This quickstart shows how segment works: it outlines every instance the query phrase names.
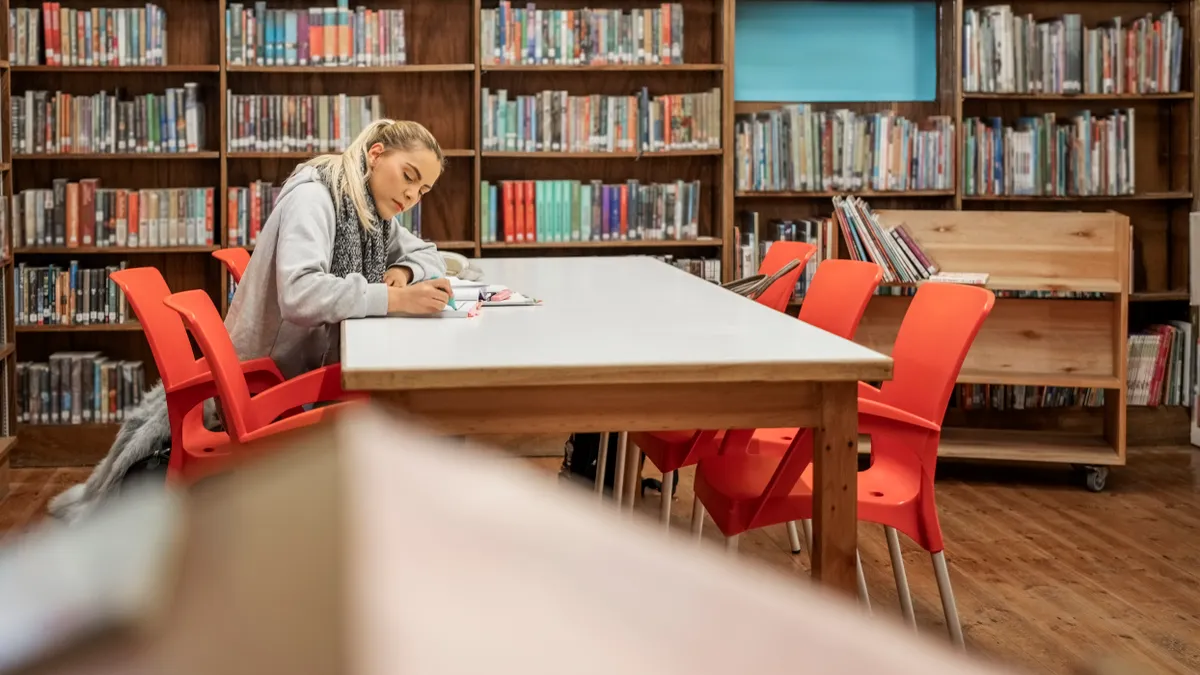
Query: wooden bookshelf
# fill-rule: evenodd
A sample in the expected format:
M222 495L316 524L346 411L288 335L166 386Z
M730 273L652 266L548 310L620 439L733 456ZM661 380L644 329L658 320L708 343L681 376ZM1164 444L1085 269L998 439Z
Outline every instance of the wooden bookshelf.
M0 283L4 307L0 321L0 347L0 500L8 494L10 481L10 455L17 442L16 407L16 344L13 307L14 255L0 256ZM0 189L7 198L13 196L13 181L11 137L7 130L11 128L11 116L10 95L12 90L11 67L6 58L0 64L0 124L6 131L0 144ZM0 29L0 56L7 56L9 40L7 22ZM3 235L3 247L11 251L11 225ZM9 0L0 0L0 8L6 18L8 14Z
M884 225L902 224L945 271L989 273L988 286L1001 295L974 343L959 378L959 383L1095 388L1104 390L1104 406L1094 414L1094 425L1069 432L1033 427L1019 428L1014 418L995 414L991 420L949 417L949 428L938 451L941 457L1063 462L1097 466L1124 464L1126 445L1126 410L1125 397L1130 225L1128 217L1112 211L1065 213L1006 211L984 213L944 210L885 210L877 213ZM911 297L878 295L869 304L856 340L874 349L889 353ZM1002 297L1004 291L1065 291L1103 295L1089 299Z
M225 64L225 0L158 0L168 15L170 65L116 68L23 66L2 68L6 116L10 74L17 93L33 88L88 93L122 87L136 94L197 82L205 98L208 146L196 154L6 156L17 170L5 172L5 190L49 187L52 178L98 178L111 187L216 187L216 247L228 245L223 203L227 188L265 179L279 185L310 152L233 152L226 146L226 94L332 93L380 95L384 115L425 123L448 153L446 172L422 205L423 237L470 256L663 254L720 258L724 277L730 279L739 247L733 236L739 210L756 210L763 219L828 216L833 192L735 192L734 115L766 111L794 101L734 101L734 0L685 0L684 63L667 65L616 64L572 66L484 65L480 57L480 9L496 7L498 0L374 0L365 6L406 10L407 65L390 67L232 66ZM1066 277L1053 281L1054 288L1092 288L1110 295L1109 310L1130 303L1128 325L1109 322L1094 327L1124 344L1124 330L1166 318L1187 318L1187 213L1195 208L1200 118L1195 100L1197 0L1177 2L1085 3L1077 0L1013 3L1014 9L1043 18L1076 11L1089 27L1120 13L1125 19L1174 7L1185 20L1183 92L1140 95L964 94L961 55L963 9L984 6L983 0L938 0L936 99L927 101L820 102L815 107L870 112L889 110L915 121L942 114L952 119L960 135L965 117L1054 111L1064 115L1085 108L1134 107L1138 113L1137 193L1128 196L1076 198L965 197L957 166L953 189L860 193L877 210L995 212L997 219L1028 211L1118 212L1128 217L1133 236L1133 272L1122 280ZM653 94L700 92L719 86L723 93L721 149L654 153L522 153L481 151L481 89L527 95L552 88L578 94L626 95L644 86ZM691 241L483 243L479 183L517 178L656 182L680 180L701 182L700 239ZM1069 458L1098 465L1123 462L1125 421L1120 426L1122 440L1096 433L1077 446L1031 435L1036 427L1074 435L1082 429L1111 424L1107 405L1103 414L1040 410L1028 417L1044 420L1018 433L977 435L972 426L994 429L997 425L972 414L951 413L963 442L950 455L995 458ZM21 249L17 262L62 261L84 255L86 263L124 259L162 269L172 289L203 288L224 308L229 280L206 247L187 250ZM144 339L134 328L21 329L16 349L22 360L42 360L55 351L99 349L111 357L144 361L148 383L158 378ZM970 364L963 378L993 382L1093 386L1123 393L1123 371L1055 373L1049 360L1035 368L1016 371ZM1163 437L1164 417L1155 413L1144 416L1129 410L1129 436ZM656 7L640 0L557 0L546 7ZM1045 274L1010 275L996 270L993 281L1027 289L1050 284ZM990 326L1020 321L1023 300L1004 300ZM885 297L872 305L870 318L903 308L904 298ZM1041 300L1029 307L1066 308L1099 301ZM97 437L96 448L111 440L110 429L71 429ZM302 8L316 3L306 0L280 0L272 8ZM20 435L32 445L47 437L41 428ZM37 462L21 443L13 462ZM1091 303L1075 321L1101 320ZM105 6L105 0L79 0L74 7ZM38 0L12 0L15 6L40 7ZM11 301L12 264L4 266ZM1030 315L1029 331L1047 329ZM1178 433L1186 439L1186 415ZM1141 431L1133 418L1148 419Z

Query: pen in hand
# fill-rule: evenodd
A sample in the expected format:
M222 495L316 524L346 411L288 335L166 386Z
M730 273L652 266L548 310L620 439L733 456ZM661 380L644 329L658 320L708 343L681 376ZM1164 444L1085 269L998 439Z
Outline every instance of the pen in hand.
M449 307L453 310L458 310L453 296L453 288L451 288L450 295L447 303ZM430 280L435 280L441 277L437 275L430 276Z

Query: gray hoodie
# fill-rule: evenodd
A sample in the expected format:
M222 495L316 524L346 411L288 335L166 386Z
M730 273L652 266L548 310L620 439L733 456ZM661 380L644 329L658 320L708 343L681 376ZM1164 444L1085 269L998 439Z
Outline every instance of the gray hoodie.
M239 357L244 360L268 356L273 357L285 379L337 361L338 324L345 319L387 314L387 289L384 283L369 283L360 273L341 278L330 273L335 227L335 210L331 193L317 178L317 170L304 166L285 182L275 207L258 236L253 255L237 289L225 321ZM404 266L412 270L413 282L445 274L444 263L435 246L420 239L393 221L388 244L388 267Z

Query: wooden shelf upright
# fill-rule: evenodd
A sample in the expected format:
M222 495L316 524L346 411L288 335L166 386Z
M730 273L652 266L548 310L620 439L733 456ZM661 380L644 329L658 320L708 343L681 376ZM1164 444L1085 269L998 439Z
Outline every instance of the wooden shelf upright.
M10 454L16 443L16 387L15 374L16 354L14 324L13 284L12 227L11 222L3 235L3 250L9 253L0 257L0 299L3 303L3 310L0 316L0 499L7 495L10 483ZM0 143L0 193L11 200L13 193L13 181L11 137L6 131L11 128L11 66L7 59L9 40L7 21L0 29L0 125L5 131L4 138ZM9 0L0 0L0 9L7 17Z

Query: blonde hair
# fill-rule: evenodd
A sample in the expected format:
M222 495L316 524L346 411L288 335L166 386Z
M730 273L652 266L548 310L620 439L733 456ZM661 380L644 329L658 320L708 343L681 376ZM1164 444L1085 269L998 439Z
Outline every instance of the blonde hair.
M434 153L440 164L444 162L444 155L434 136L422 125L413 121L381 119L368 124L342 153L322 155L303 163L301 167L308 166L328 172L336 210L344 195L348 195L358 215L361 224L364 229L370 231L374 226L367 196L369 172L367 165L367 151L377 143L382 144L386 151L399 150L410 151L421 148L427 149Z

